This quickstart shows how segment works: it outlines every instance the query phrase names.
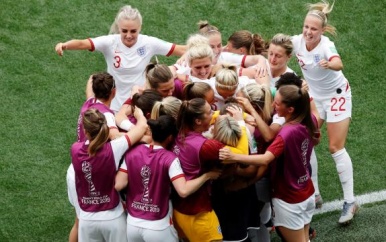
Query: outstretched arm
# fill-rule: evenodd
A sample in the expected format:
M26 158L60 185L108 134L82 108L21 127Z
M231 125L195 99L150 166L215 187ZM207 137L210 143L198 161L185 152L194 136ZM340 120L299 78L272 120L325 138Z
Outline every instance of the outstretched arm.
M171 55L176 56L183 56L186 51L186 45L176 45L172 53L171 54Z
M58 43L55 47L56 52L61 56L63 55L64 50L90 50L92 49L92 45L89 39L80 40L74 39L75 40L71 40L64 43Z

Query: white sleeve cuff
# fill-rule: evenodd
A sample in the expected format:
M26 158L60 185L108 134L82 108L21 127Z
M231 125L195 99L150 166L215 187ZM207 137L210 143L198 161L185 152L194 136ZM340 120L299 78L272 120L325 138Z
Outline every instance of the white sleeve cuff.
M129 131L129 129L134 125L128 120L123 120L120 125L119 127L127 131Z

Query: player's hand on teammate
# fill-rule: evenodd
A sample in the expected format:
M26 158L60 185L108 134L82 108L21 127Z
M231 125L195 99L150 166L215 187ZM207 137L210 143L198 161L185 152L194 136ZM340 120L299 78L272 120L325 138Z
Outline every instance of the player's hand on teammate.
M215 180L221 175L222 171L220 170L214 170L210 171L206 173L205 173L209 181L210 180Z
M226 107L228 108L226 109L236 121L242 121L243 119L243 112L242 108L235 106L231 105L233 106Z
M227 164L231 163L235 163L235 161L233 161L233 154L229 148L225 147L221 149L220 148L219 155L219 159L223 161L223 163L227 163Z
M243 97L236 97L237 100L239 104L241 104L244 108L245 111L249 113L252 113L254 109L250 102L247 98Z

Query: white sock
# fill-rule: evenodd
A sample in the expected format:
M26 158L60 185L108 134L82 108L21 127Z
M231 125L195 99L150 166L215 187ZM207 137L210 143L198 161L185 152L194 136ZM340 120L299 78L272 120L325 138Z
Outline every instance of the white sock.
M311 164L312 174L311 179L313 183L315 190L315 195L319 195L320 194L318 182L318 168L317 159L314 148L313 147L310 159L310 166Z
M333 158L336 164L336 168L340 179L343 191L344 198L344 202L351 203L355 201L353 187L353 168L351 159L347 152L345 148L344 148L331 155Z

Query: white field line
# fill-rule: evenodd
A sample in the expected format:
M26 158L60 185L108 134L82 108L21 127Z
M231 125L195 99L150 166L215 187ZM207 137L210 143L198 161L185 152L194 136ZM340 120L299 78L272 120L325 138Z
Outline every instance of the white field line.
M381 190L383 191L374 192L361 195L355 197L358 204L360 205L377 202L386 200L386 190ZM333 211L340 210L342 209L343 204L344 200L334 200L334 201L323 203L323 205L321 209L316 209L314 214L320 214Z

